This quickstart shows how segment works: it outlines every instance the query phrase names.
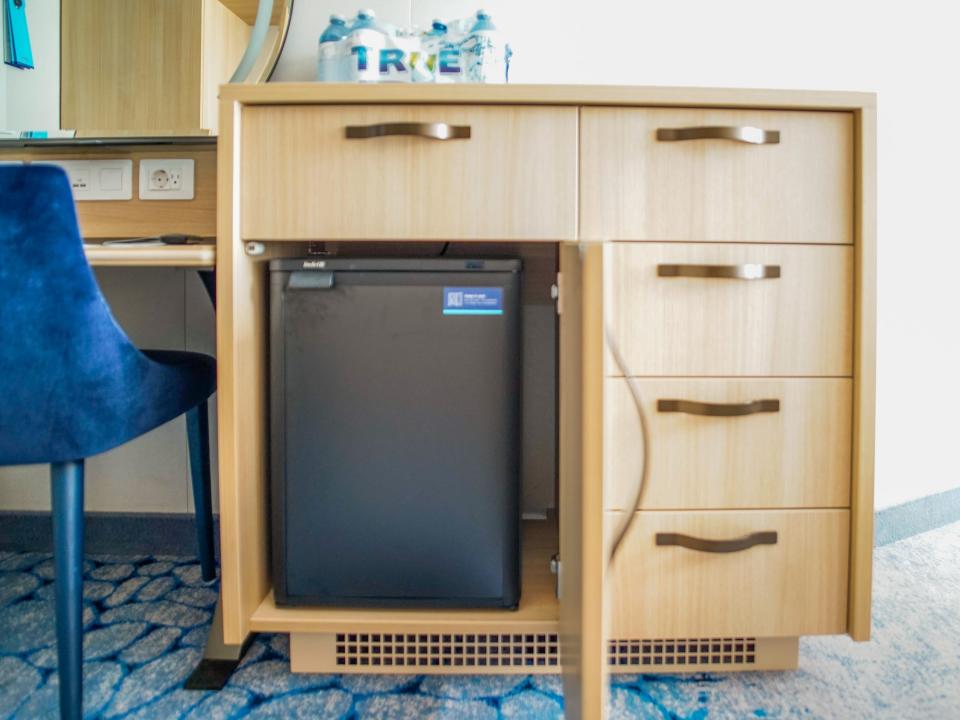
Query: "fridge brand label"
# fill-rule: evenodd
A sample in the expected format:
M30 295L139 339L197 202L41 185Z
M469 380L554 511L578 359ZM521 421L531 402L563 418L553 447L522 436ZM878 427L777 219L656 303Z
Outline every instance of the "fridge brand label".
M499 287L443 287L443 315L503 315L503 289Z

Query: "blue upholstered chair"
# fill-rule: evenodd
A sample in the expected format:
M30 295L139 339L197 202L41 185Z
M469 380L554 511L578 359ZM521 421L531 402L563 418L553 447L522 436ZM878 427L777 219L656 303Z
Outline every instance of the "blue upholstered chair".
M112 449L186 413L200 558L204 580L215 579L210 480L207 402L215 387L215 359L198 353L138 350L115 322L85 258L67 175L55 167L0 167L0 465L50 463L55 565L55 597L61 718L82 717L82 622L83 486L84 458Z

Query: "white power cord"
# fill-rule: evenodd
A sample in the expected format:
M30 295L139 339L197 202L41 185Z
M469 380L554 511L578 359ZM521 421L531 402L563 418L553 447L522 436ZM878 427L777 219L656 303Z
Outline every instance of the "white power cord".
M608 325L605 329L605 341L617 367L622 374L630 392L638 417L640 424L643 457L641 471L632 506L627 511L617 530L610 552L608 560L608 566L612 563L629 529L640 506L644 492L649 465L649 459L650 447L645 412L642 404L640 392L636 384L636 378L630 374L617 344Z

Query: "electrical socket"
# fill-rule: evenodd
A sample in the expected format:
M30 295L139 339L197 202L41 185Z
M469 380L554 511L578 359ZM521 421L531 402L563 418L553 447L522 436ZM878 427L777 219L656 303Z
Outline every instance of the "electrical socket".
M194 161L190 159L140 159L140 181L139 198L146 200L171 200L194 199Z

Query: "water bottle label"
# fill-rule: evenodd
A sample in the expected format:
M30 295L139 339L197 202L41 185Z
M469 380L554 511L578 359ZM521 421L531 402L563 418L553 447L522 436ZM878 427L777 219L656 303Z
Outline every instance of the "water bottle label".
M320 43L317 78L323 81L394 82L431 82L442 83L475 82L507 82L511 51L495 28L471 30L472 18L450 22L440 34L420 35L411 30L370 26L356 27L342 40L325 40Z

